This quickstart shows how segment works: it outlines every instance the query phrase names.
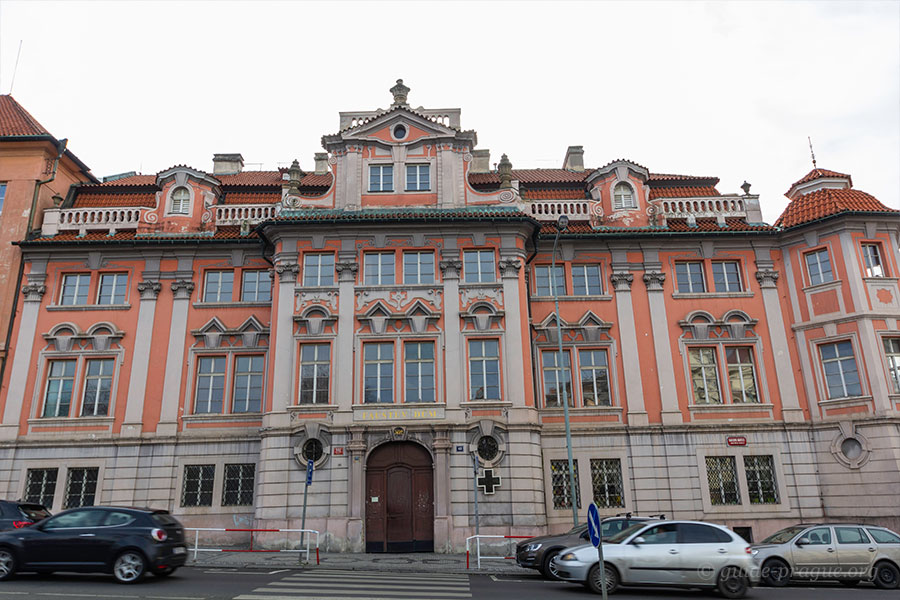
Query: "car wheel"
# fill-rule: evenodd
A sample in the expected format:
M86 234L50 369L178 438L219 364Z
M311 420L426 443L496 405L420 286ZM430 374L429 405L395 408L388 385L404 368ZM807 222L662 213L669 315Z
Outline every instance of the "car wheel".
M11 551L5 548L0 548L0 581L10 579L15 572L16 566L16 562L15 557Z
M116 559L113 566L113 574L116 580L120 583L129 584L138 581L143 575L146 569L146 562L143 556L140 552L133 550L128 550L119 555Z
M732 566L726 566L721 570L717 579L716 589L721 596L729 599L744 598L749 587L749 582L747 577L740 568Z
M853 587L859 584L861 580L855 579L840 579L839 583L847 587Z
M886 562L882 562L875 565L874 578L874 582L877 587L883 589L897 589L900 584L900 569L892 563Z
M617 590L620 584L619 576L617 570L609 564L605 563L606 589L607 594L612 594ZM588 588L596 594L601 594L602 590L599 564L592 566L589 571L586 583Z
M780 559L771 559L763 564L761 575L762 581L767 585L773 587L783 587L787 585L790 579L790 568L787 563Z
M152 571L154 576L162 578L167 577L173 574L177 569L177 567L168 567L164 569Z
M542 565L540 571L544 578L553 581L559 580L556 566L552 564L552 559L558 555L560 551L559 549L551 549L546 552L542 561Z

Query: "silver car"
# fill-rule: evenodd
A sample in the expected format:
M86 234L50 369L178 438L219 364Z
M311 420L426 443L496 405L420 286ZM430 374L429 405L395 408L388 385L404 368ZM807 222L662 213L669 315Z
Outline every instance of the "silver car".
M792 578L808 580L835 579L846 585L853 586L864 580L873 582L881 589L896 589L900 583L900 537L897 533L882 527L868 525L831 523L827 524L797 525L783 529L750 548L761 567L761 579L767 585L780 587L786 585Z
M726 598L741 598L757 580L758 569L746 541L725 527L709 523L689 521L667 521L637 524L605 540L603 544L607 593L613 593L621 586L656 586L715 589ZM560 579L582 583L597 594L601 592L599 563L597 549L590 545L580 545L563 551L553 559L553 564Z

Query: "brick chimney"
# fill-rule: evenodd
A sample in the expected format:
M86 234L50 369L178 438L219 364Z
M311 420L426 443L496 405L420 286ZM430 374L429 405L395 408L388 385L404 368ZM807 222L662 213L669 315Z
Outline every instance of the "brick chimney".
M234 154L214 154L213 161L213 175L225 175L241 173L244 165L244 160L241 154L236 153Z
M328 173L328 154L324 152L319 152L314 154L315 164L315 171L314 171L316 175L323 175Z
M478 149L472 151L473 161L470 171L472 173L483 173L490 172L491 168L490 163L490 149Z
M583 146L569 146L566 152L563 169L574 172L584 172L583 150Z

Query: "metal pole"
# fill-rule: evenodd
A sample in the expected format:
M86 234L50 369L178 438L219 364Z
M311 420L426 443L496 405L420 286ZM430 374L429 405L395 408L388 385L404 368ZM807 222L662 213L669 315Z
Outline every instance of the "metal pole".
M606 587L607 583L604 559L602 547L602 520L601 522L601 527L600 531L601 539L600 545L597 547L598 553L600 573L601 583L601 590L602 600L607 600L607 591Z
M301 531L300 546L302 549L304 542L305 533L306 525L306 517L307 501L309 484L306 484L304 490L304 497L302 514ZM301 557L299 561L301 565L303 563L302 556L303 556L302 552L298 555ZM307 557L308 555L308 548L307 550Z
M480 534L478 499L477 481L478 475L478 457L476 453L474 457L473 482L474 503L475 515L475 523L476 535Z
M578 519L577 498L574 480L574 469L568 401L568 396L565 383L560 386L564 413L564 418L568 466L569 492L574 526L578 526ZM555 270L557 245L561 228L558 224L552 252L550 282L555 304L555 314L558 343L557 365L564 376L562 336L559 307L559 299L556 281L556 274Z

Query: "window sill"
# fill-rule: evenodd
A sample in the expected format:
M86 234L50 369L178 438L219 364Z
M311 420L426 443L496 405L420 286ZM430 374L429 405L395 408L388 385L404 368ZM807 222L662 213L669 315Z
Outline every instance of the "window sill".
M496 407L497 408L512 407L512 402L494 399L487 399L483 400L469 400L460 402L460 407L464 408L471 407L486 408L484 407L492 408Z
M262 417L262 413L256 412L249 412L245 413L217 414L199 414L185 415L181 417L182 421L186 424L199 423L243 422L252 421L261 421Z
M580 406L578 407L569 407L569 416L574 415L607 414L621 414L624 409L620 406ZM542 414L557 415L563 415L565 410L561 407L544 407L539 409Z
M103 416L92 417L41 417L28 419L27 422L31 427L37 426L68 427L72 426L81 427L87 427L108 426L112 425L115 417Z
M802 288L802 292L810 293L840 288L842 284L842 280L833 280L831 281L822 283L808 286Z
M83 311L106 310L129 310L132 306L129 304L97 304L75 305L63 305L53 304L46 307L47 311Z
M749 291L742 291L740 292L714 292L692 293L680 293L676 292L672 294L672 299L693 299L716 298L749 298L754 296L753 292Z
M688 406L690 411L699 413L740 412L771 412L775 405L768 403L729 403L727 404L693 404Z
M895 277L883 276L874 276L870 277L865 275L862 280L866 282L877 283L895 283L900 282L900 278Z
M259 307L271 307L272 301L254 301L252 302L196 302L192 304L192 308L236 308Z
M612 301L612 295L601 294L599 295L567 295L559 296L560 301ZM531 298L532 301L543 302L541 301L554 302L554 296L543 296L533 295Z
M474 282L460 281L459 287L461 290L467 288L495 288L499 286L500 282L495 279L494 281L484 282Z
M854 396L852 397L846 397L822 400L817 404L824 408L849 407L853 406L866 405L870 404L873 400L872 396Z

